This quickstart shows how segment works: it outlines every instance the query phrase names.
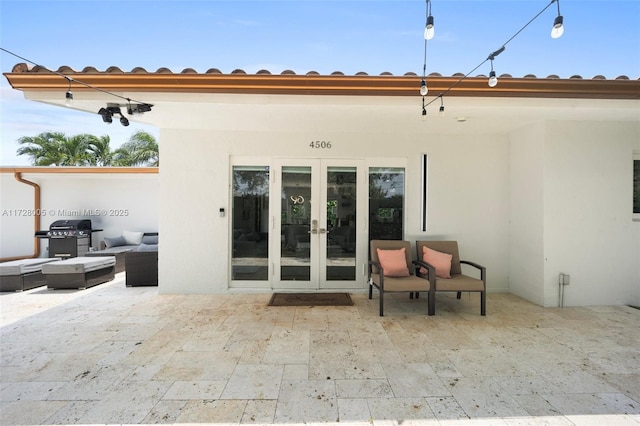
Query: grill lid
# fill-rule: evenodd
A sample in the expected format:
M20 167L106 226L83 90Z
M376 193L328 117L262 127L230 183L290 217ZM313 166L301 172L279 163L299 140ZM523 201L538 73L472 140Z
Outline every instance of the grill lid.
M77 220L58 220L53 222L50 226L50 231L57 230L79 230L91 231L92 227L91 224L91 220L87 219L81 219Z

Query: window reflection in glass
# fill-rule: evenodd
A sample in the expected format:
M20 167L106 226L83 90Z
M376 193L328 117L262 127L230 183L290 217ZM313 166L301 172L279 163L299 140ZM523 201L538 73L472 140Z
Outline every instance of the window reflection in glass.
M326 207L327 219L326 230L327 228L326 279L330 281L340 280L351 281L356 279L356 189L356 167L329 167L327 173L327 203Z
M380 168L369 168L369 239L402 240L404 235L403 228L403 218L405 179L405 172L404 168Z
M310 281L310 266L311 249L310 240L311 218L311 167L282 167L281 209L281 253L280 264L281 280L299 280Z

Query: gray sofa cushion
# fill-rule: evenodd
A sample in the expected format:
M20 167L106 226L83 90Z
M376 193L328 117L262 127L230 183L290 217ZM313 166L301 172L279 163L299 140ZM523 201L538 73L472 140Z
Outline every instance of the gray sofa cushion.
M141 242L141 244L158 244L158 235L143 235Z
M64 274L85 273L110 267L115 265L115 256L102 256L100 257L80 257L70 258L56 262L45 263L42 267L42 274Z
M19 275L41 271L43 264L61 260L57 258L31 258L29 259L24 259L0 263L0 276L19 276Z
M140 252L153 251L158 251L158 244L148 244L142 243L137 247L136 251Z

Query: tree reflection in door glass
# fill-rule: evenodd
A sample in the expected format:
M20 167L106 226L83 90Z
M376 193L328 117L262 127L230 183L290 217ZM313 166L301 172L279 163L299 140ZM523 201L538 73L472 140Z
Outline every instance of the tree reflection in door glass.
M403 216L405 181L405 172L404 168L374 168L369 168L369 239L402 240L404 235L403 228Z
M233 166L233 195L232 218L233 237L232 244L232 280L268 280L268 248L269 226L269 166Z
M328 232L327 236L326 269L326 280L331 281L352 281L356 279L356 207L357 203L356 196L356 167L329 167L327 173L327 221L326 228Z
M281 209L281 243L280 264L281 280L286 281L303 280L310 281L310 270L311 246L310 242L311 216L311 167L282 167Z

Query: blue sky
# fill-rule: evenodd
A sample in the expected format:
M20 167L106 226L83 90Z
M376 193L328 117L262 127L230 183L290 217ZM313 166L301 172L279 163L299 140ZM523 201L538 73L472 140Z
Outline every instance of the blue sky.
M288 68L302 75L310 70L326 74L339 70L349 75L362 71L374 76L386 71L400 76L408 71L421 74L423 61L425 10L425 0L310 0L214 1L89 0L75 1L0 0L0 46L50 69L67 65L78 71L89 65L102 70L114 65L127 72L139 65L151 73L164 66L177 73L188 67L202 73L214 67L227 74L240 67L251 74L263 68L277 74ZM555 3L506 46L506 50L493 62L497 74L509 73L516 78L532 73L541 78L555 73L564 79L578 74L588 79L600 74L611 80L623 74L633 79L640 78L640 0L559 0L566 33L555 41L548 36L558 8ZM543 0L432 0L431 5L436 27L436 36L428 44L427 73L436 72L446 76L471 71L502 45L551 1ZM85 133L110 136L114 148L124 142L138 128L158 136L158 129L133 123L127 129L116 123L107 127L99 116L24 100L21 92L12 90L3 76L0 82L0 165L28 165L28 157L16 157L17 139L22 136L34 136L45 131L60 131L70 135ZM0 64L3 74L22 60L0 51ZM489 74L488 62L471 75Z

